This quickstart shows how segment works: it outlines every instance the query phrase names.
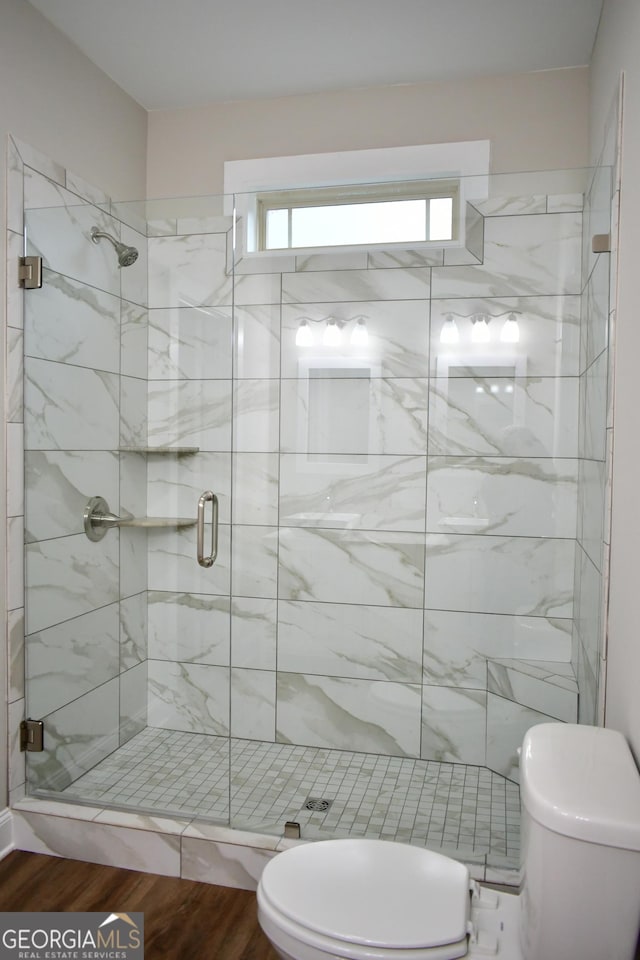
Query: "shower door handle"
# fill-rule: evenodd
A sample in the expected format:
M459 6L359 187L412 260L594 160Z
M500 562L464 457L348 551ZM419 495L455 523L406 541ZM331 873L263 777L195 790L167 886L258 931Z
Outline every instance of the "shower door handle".
M205 491L200 497L198 501L197 516L197 563L203 567L208 568L212 566L216 560L218 549L218 498L212 491ZM208 556L204 556L204 542L205 504L210 501L212 504L212 518L211 551Z

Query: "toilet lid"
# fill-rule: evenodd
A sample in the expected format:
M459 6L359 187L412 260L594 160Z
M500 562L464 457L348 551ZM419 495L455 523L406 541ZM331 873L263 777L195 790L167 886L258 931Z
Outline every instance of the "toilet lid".
M466 936L469 905L469 875L466 866L425 849L387 841L359 839L342 839L309 843L292 848L272 859L264 869L260 883L264 895L272 907L297 924L327 937L373 947L403 949L416 949L458 942Z

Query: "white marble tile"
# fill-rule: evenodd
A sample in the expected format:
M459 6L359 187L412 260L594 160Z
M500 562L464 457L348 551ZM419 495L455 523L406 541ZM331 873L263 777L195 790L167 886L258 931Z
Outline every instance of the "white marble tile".
M61 184L65 184L66 173L65 169L46 155L30 145L14 137L12 138L23 161L28 166Z
M17 812L15 821L16 839L20 849L61 857L115 866L122 868L176 877L180 876L180 837L171 835L94 822L80 823L76 820L44 816L29 812Z
M418 610L375 606L287 601L280 600L278 608L278 670L289 672L364 679L421 682L422 630L422 612Z
M231 736L240 738L275 741L275 726L276 672L233 667L231 671Z
M268 850L197 839L185 836L182 840L182 878L248 890L256 890L264 866L276 854Z
M277 453L259 453L236 453L233 458L233 522L241 524L278 525L278 498L279 458Z
M573 213L547 215L492 217L485 220L484 259L483 265L433 268L431 290L434 298L464 296L509 296L579 294L581 289L581 215Z
M118 719L119 683L117 678L105 683L68 704L46 717L45 750L30 756L28 776L30 785L39 789L62 790L118 747Z
M195 455L175 457L160 454L147 456L148 490L147 508L150 516L185 517L196 518L199 497L205 491L210 490L218 496L219 523L229 523L231 518L231 453L201 451ZM207 507L207 517L211 508Z
M229 668L209 665L150 660L148 664L149 678L148 707L148 722L150 726L223 736L229 736Z
M328 301L363 301L370 300L425 299L429 297L430 269L425 267L390 270L336 270L300 272L282 275L282 303L314 303Z
M584 206L584 194L580 193L568 193L564 194L549 195L547 198L547 213L578 212L582 211Z
M167 660L228 666L230 655L230 602L228 597L218 597L188 593L170 593L153 591L148 594L149 657L154 660Z
M120 564L119 593L121 598L137 594L147 590L148 584L146 558L149 544L155 546L155 540L150 538L156 534L162 535L162 531L151 531L149 535L146 528L121 528L119 533L120 543Z
M381 268L393 269L398 268L414 268L428 266L443 266L444 252L443 248L425 246L421 248L410 248L403 245L401 249L387 250L371 249L367 254L367 265L368 269Z
M231 603L231 662L234 667L243 667L266 670L276 670L276 635L277 601L273 599L233 597Z
M231 438L231 410L230 381L225 380L209 381L150 381L148 400L148 439L151 446L197 446L202 450L229 450Z
M121 301L120 354L120 371L122 375L146 379L147 375L148 341L148 312L145 307L139 305Z
M144 814L139 814L129 810L106 809L99 812L92 820L96 823L109 824L115 826L123 826L158 834L181 836L188 827L191 821L187 819L161 817Z
M26 754L20 750L20 724L25 718L25 702L22 698L9 704L7 713L8 733L8 785L10 790L14 790L25 782L25 766Z
M147 503L147 459L146 455L129 451L121 451L119 455L120 471L120 492L121 508L135 517L142 517L148 514Z
M428 684L485 689L487 682L487 659L492 658L557 661L563 666L571 657L571 620L536 616L500 615L439 610L426 610L424 618L424 682Z
M119 644L120 670L128 669L147 659L148 653L148 635L147 592L143 592L121 599L119 606Z
M25 415L24 406L24 397L23 380L24 372L23 349L24 339L22 331L12 327L8 327L6 341L7 352L6 369L7 380L6 385L6 414L8 422L22 423Z
M19 261L24 253L24 239L22 235L11 231L7 231L6 238L6 275L7 279L6 286L6 320L8 328L23 329L24 292L19 283L18 276Z
M425 457L365 456L334 456L328 464L310 456L296 454L282 454L280 461L280 523L287 526L324 527L423 531L425 526L425 495L426 461Z
M325 271L366 270L369 265L368 259L369 255L366 250L351 251L346 249L341 251L337 250L328 253L300 254L295 257L295 272L312 271ZM292 272L283 268L283 272Z
M213 566L209 568L200 567L196 560L196 531L194 527L174 531L166 530L153 531L153 548L149 551L148 564L148 585L150 590L201 594L230 595L230 528L222 523L219 527L218 548L218 556ZM210 524L205 524L205 549L211 542L211 531Z
M517 751L521 746L526 731L537 724L550 722L551 717L490 693L487 696L487 754L486 763L489 768L511 780L519 782L519 763Z
M23 515L25 510L24 487L24 456L23 439L24 429L21 423L10 422L6 424L7 486L7 516L16 516Z
M93 543L83 534L28 544L26 548L26 580L29 587L26 600L26 625L28 633L34 633L118 600L118 534L112 530L100 543Z
M83 533L83 513L89 497L99 495L106 499L112 511L119 512L119 467L117 454L104 451L64 451L28 450L25 459L26 515L26 540L41 540L73 534Z
M118 604L114 603L52 627L28 635L26 639L26 669L29 715L42 718L115 676L119 673L119 618Z
M520 196L490 196L483 200L474 200L473 205L483 217L543 214L547 212L547 197L545 193Z
M424 541L418 534L293 528L280 528L280 554L279 595L281 599L298 600L315 600L339 603L360 603L386 606L421 607L423 599Z
M24 520L22 516L8 518L7 523L7 609L13 610L24 607L25 602L24 585L25 581L24 542Z
M135 448L145 447L147 443L147 384L146 380L125 376L120 376L120 426L119 445L124 448Z
M236 306L234 313L234 377L239 378L277 378L280 374L280 303L274 305Z
M591 274L588 280L582 300L583 310L583 335L581 343L581 354L580 373L584 372L606 347L608 340L609 294L610 263L611 259L609 254L602 254L597 257Z
M65 185L66 177L61 167L62 175L56 170L46 171L40 171L27 164L24 169L24 195L25 211L35 210L54 207L71 207L87 202L76 193L67 190ZM29 219L27 215L27 224Z
M32 291L25 299L25 355L118 373L120 368L120 304L116 296L45 269L42 289Z
M260 274L256 273L244 274L240 273L234 277L234 304L241 307L246 306L271 304L279 305L281 301L281 275L267 272Z
M229 379L232 374L232 311L230 307L202 306L151 310L149 314L149 376L151 380L196 379Z
M541 678L537 678L503 663L489 661L488 666L488 691L503 698L531 708L559 720L570 723L578 723L577 709L578 701L577 689L570 690Z
M393 682L335 678L285 673L279 673L277 688L277 741L282 742L400 756L419 756L420 736L420 686Z
M427 503L427 531L437 533L500 534L519 536L574 538L576 533L577 487L578 460L486 458L429 457L428 462Z
M479 537L471 535L446 535L428 534L426 546L425 608L493 613L506 613L533 616L568 617L572 616L574 544L571 540L548 540L520 537Z
M606 446L607 395L608 360L607 353L603 351L580 379L580 408L581 412L580 425L580 456L586 459L605 460Z
M118 447L119 416L118 411L118 379L114 374L29 358L25 364L25 445L27 449L112 450ZM77 398L83 399L80 406Z
M7 142L7 188L6 195L7 199L6 222L7 229L22 235L24 228L23 210L24 206L23 189L23 182L24 172L22 159L13 139L9 136Z
M226 216L219 213L212 215L201 215L185 217L180 215L176 221L176 231L178 235L188 234L211 233L218 233L227 234L232 228L233 224L233 220L231 216ZM214 200L223 201L222 197L217 198L207 198L209 201Z
M576 550L576 566L575 577L576 591L574 620L577 628L577 633L591 671L595 672L598 661L603 652L602 648L604 640L602 633L603 599L603 578L579 543Z
M363 368L363 375L328 377L282 381L280 444L282 452L320 454L325 461L335 454L369 454L380 453L410 455L426 453L427 404L427 379L370 379L368 370Z
M232 545L232 593L236 596L275 598L277 594L278 566L278 531L277 527L248 526L236 525L233 532Z
M284 304L282 310L282 376L287 377L301 377L310 362L316 367L321 367L324 361L327 368L338 366L348 367L350 360L357 360L360 365L367 363L377 376L402 377L422 377L428 375L429 355L429 303L423 300L383 300L376 302L330 302L290 305ZM322 339L328 317L335 321L341 332L341 343L337 346L323 345ZM296 346L296 335L302 320L306 321L314 342L310 347ZM354 345L349 341L359 320L363 321L368 337L367 345Z
M431 381L429 432L429 450L430 454L453 455L475 454L527 457L555 457L572 458L578 455L576 430L579 378L546 378L522 379L517 377L489 376L490 377L435 379Z
M517 370L528 376L574 376L579 373L581 297L569 296L474 298L435 300L431 301L431 371L434 376L462 377L481 376L488 368L495 375L508 375L511 370ZM481 313L489 318L490 343L475 343L470 339L473 327L470 317ZM520 338L517 343L504 343L499 339L510 311L515 313ZM455 344L441 343L440 338L443 325L448 314L453 315L459 336L459 342Z
M22 812L28 812L45 815L49 817L61 817L69 820L90 821L94 819L102 812L102 808L70 803L32 797L26 797L15 804L15 808Z
M441 686L423 686L422 691L422 724L421 757L428 760L485 765L486 695L484 691L452 688Z
M150 237L148 243L149 285L149 306L153 308L160 307L184 307L206 305L231 305L233 280L226 272L226 239L224 234L197 234L171 237Z
M120 675L119 680L120 687L119 696L119 717L120 721L119 736L120 746L147 727L147 689L148 685L147 666L147 660L131 668Z
M244 452L276 452L278 448L279 433L278 426L279 382L272 380L258 380L249 379L233 382L233 426L234 450Z
M9 670L8 677L8 687L9 703L25 697L24 625L24 609L18 609L7 612L7 629L8 663Z
M605 504L607 467L605 461L589 460L580 460L579 504L577 537L582 547L598 570L602 570L605 515Z
M76 194L85 200L108 211L110 208L111 199L103 189L88 182L79 175L67 169L66 171L65 184L67 189Z

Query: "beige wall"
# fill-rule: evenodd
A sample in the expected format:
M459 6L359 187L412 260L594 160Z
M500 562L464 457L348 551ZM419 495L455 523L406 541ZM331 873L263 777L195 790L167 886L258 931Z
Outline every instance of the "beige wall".
M2 188L0 192L0 225L5 223L6 140L8 132L37 148L117 198L125 199L143 197L145 192L147 113L84 56L24 0L0 0L0 160ZM0 710L0 809L4 804L6 793L5 766L6 724L5 693L5 655L0 657L0 687L3 706ZM5 520L5 494L0 479L0 539L4 542ZM4 570L0 570L0 613L4 622ZM2 266L4 291L4 230L0 230L0 262ZM2 324L4 329L4 297L0 297ZM0 542L0 564L4 563L4 544ZM0 379L4 368L4 361L0 366Z
M492 144L492 170L499 172L584 166L587 160L588 68L579 68L464 81L386 86L333 93L216 104L198 108L152 112L149 117L148 197L223 192L223 162L229 160L488 138Z
M640 359L640 327L638 305L638 267L640 260L640 81L640 7L637 0L606 0L593 58L591 90L592 138L594 151L599 150L604 124L623 69L625 74L620 231L616 339L615 424L610 600L606 713L606 724L621 730L631 742L636 758L640 761L640 619L636 605L640 575L640 446L638 378Z

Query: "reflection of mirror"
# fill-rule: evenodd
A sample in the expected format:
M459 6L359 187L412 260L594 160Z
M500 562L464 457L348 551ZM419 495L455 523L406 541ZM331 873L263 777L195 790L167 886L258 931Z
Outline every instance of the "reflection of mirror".
M526 356L491 355L483 351L481 358L477 353L462 355L456 350L455 354L439 353L436 363L436 375L440 380L439 399L435 402L448 403L449 381L464 379L469 380L469 387L473 392L473 401L474 419L482 422L482 411L489 403L494 408L491 419L493 427L500 426L504 429L514 426L524 426L525 410L525 396L518 386L517 380L526 377Z
M373 427L372 390L380 374L379 368L366 360L346 357L334 358L321 357L299 360L298 367L301 394L298 409L297 450L306 454L305 461L313 472L322 471L322 463L331 464L338 458L348 472L359 472L359 464L372 447L371 431Z

